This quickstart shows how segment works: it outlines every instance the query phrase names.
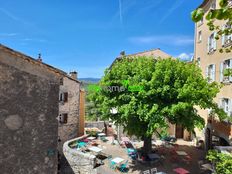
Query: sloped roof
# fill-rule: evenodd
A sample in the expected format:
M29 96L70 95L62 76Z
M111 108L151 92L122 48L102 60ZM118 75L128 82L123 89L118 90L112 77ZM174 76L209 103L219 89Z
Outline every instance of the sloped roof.
M0 50L6 51L7 52L13 55L15 55L19 58L26 60L29 62L33 63L34 65L41 66L41 65L48 69L49 70L55 73L57 73L61 75L62 76L64 76L79 83L80 83L79 81L72 78L65 72L59 69L45 63L37 60L33 58L18 51L16 51L4 45L3 46L0 42Z
M154 49L146 51L136 53L132 54L130 54L122 56L116 58L110 66L110 70L111 68L116 61L122 59L122 58L131 57L145 56L149 57L160 58L164 59L168 58L172 58L174 57L170 55L163 51L160 48Z
M205 0L197 7L199 8L203 8L210 0Z
M126 55L126 57L130 57L135 56L135 57L138 56L150 56L156 58L160 57L161 58L168 58L172 57L172 56L166 53L158 48L157 49L153 49L148 51L141 52L133 54Z

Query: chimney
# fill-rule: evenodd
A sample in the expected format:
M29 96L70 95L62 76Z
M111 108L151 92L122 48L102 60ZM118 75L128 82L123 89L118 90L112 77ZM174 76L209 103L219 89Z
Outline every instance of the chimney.
M39 52L37 61L42 62L41 53L40 54Z
M120 53L120 57L126 56L125 55L125 51L121 51Z
M72 79L77 80L77 72L76 71L72 71L71 73L70 71L70 75Z

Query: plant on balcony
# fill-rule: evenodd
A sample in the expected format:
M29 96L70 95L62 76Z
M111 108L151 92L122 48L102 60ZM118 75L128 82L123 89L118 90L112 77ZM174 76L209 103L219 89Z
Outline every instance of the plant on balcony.
M212 150L208 151L207 159L211 162L212 162L215 172L213 173L218 174L231 174L232 168L232 156L227 154L220 153L215 150Z
M216 113L220 113L220 118L225 118L226 115L222 109L219 109L216 103L214 103L213 99L219 91L219 85L214 82L209 84L206 79L204 79L198 66L194 64L188 64L175 59L162 59L154 60L154 58L148 57L125 57L115 62L110 70L106 70L104 77L100 80L100 85L105 86L123 86L125 90L121 91L116 91L104 90L96 91L95 96L93 100L99 104L103 114L101 116L106 119L112 119L115 123L123 126L125 131L130 135L136 135L144 140L144 145L143 150L147 153L151 151L151 138L153 133L156 132L162 133L168 129L168 122L181 125L188 130L191 131L196 127L204 128L204 119L198 115L195 105L205 109L208 108L212 108L212 112ZM139 86L138 90L129 90L131 86ZM117 113L113 114L109 111L113 108L117 108Z

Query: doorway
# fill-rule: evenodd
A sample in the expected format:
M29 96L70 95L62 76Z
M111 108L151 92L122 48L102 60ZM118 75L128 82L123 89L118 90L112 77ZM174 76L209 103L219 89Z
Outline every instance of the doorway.
M182 125L176 124L175 134L176 138L183 138L184 134L184 130Z

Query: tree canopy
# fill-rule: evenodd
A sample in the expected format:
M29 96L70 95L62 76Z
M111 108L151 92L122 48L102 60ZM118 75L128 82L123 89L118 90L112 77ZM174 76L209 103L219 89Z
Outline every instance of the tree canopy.
M100 86L101 90L96 90L94 97L92 96L93 101L98 103L104 118L109 118L121 125L123 125L125 131L130 135L135 135L144 139L144 145L149 144L150 138L155 131L165 131L168 127L168 122L175 124L180 124L189 131L191 131L196 127L203 128L204 124L204 119L197 113L196 106L206 109L207 108L211 108L213 113L217 114L221 119L225 118L225 114L223 110L218 108L217 104L213 100L221 87L216 82L208 83L206 79L204 79L198 66L194 64L188 64L172 58L166 59L157 59L146 57L125 57L115 62L111 68L111 69L106 70L104 76L100 82ZM110 114L110 108L117 108L118 112L117 114ZM113 86L115 90L111 90ZM144 148L149 150L149 147Z

